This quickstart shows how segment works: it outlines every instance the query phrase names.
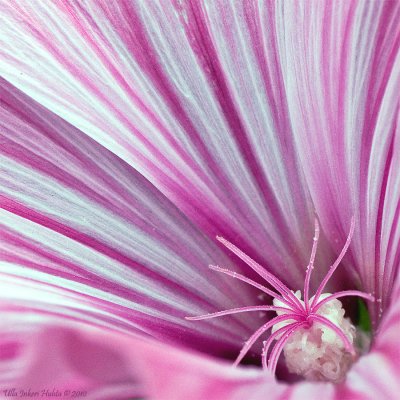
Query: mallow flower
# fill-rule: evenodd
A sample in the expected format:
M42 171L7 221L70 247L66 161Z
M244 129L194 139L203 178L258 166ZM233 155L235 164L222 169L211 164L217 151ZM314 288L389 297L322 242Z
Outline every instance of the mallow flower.
M0 1L0 313L0 397L55 397L97 399L223 400L294 399L395 399L400 391L400 274L400 147L399 114L400 62L400 2L394 1L67 0Z

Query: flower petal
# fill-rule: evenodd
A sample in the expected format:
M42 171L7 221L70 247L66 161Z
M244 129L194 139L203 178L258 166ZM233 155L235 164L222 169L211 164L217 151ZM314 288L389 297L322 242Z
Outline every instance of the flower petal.
M358 363L354 366L348 375L346 386L347 388L360 395L362 399L371 399L382 398L390 400L397 399L400 388L400 383L399 379L400 373L400 344L398 338L400 326L400 277L398 274L392 294L392 300L383 317L370 353L360 359Z
M132 337L109 331L90 328L82 324L69 325L53 318L36 317L32 319L29 315L6 313L0 328L0 359L2 396L5 390L11 390L3 398L10 397L13 390L19 394L22 390L41 393L46 390L61 392L63 396L65 391L76 392L86 392L85 398L92 400L106 400L142 398L157 399L187 399L200 400L241 399L243 395L254 400L262 399L266 389L278 400L285 389L275 384L272 378L267 378L258 370L234 369L228 364L206 358L194 353L189 353L163 344Z
M174 2L120 2L96 1L61 3L45 1L32 8L25 2L3 7L5 22L0 29L3 40L1 50L5 60L3 74L9 81L113 152L140 172L211 237L219 234L239 244L250 256L260 261L296 286L301 284L309 246L305 229L312 235L312 210L294 146L284 91L284 83L276 53L277 42L273 34L264 38L265 33L257 19L265 11L269 20L274 13L269 6L262 10L246 6L246 2L218 2L209 4L193 1L179 5ZM18 44L18 50L11 44L10 37ZM263 52L264 39L269 42ZM267 244L268 252L261 251Z
M82 397L92 400L106 400L142 398L144 389L132 368L130 359L126 357L123 351L128 341L120 341L120 335L112 334L106 331L95 330L75 324L74 329L62 322L49 318L39 318L37 314L34 316L2 311L2 323L0 329L0 374L1 398L24 397L68 397Z
M400 324L400 277L398 277L393 293L394 299L382 321L380 329L370 353L362 357L352 368L348 374L345 382L339 385L334 385L329 383L303 382L288 384L279 383L273 380L263 372L245 368L231 369L222 363L210 361L188 352L182 352L178 349L167 350L163 345L159 344L155 348L151 345L142 347L136 354L136 359L140 368L146 386L151 388L151 398L158 399L170 398L176 400L189 398L197 400L206 399L264 399L267 394L269 399L274 400L284 399L297 400L308 398L367 400L381 398L392 400L397 399L400 388L399 379L400 366L398 333Z
M41 284L33 283L30 288L21 284L11 285L10 291L18 290L18 285L25 297L15 304L15 299L4 299L4 286L0 291L3 295L0 304L2 323L0 327L0 383L3 388L15 388L17 392L30 389L32 392L53 389L63 392L67 390L87 393L86 398L93 400L133 399L137 393L139 398L181 400L191 399L196 400L240 400L244 398L251 400L263 400L267 392L272 400L303 399L306 394L314 395L319 394L328 400L332 397L332 385L318 385L303 384L290 387L286 384L277 383L274 378L258 368L241 367L235 368L229 363L193 352L135 335L118 332L103 326L93 327L90 320L70 323L60 309L58 315L53 315L50 310L38 310L33 307L38 303L37 294L32 291L32 287L42 290ZM42 297L49 299L49 293L43 292ZM56 293L62 295L57 288Z
M393 272L398 264L397 246L398 240L398 211L400 200L398 179L399 153L397 144L399 140L399 125L398 90L400 83L400 55L399 51L400 31L400 4L396 2L294 2L285 2L277 17L277 33L280 40L279 49L288 101L290 119L310 193L324 229L330 241L338 251L341 246L341 238L346 235L352 214L356 216L356 231L351 249L353 258L352 265L355 281L360 280L363 290L371 291L386 304L393 281ZM374 309L374 316L378 318L378 310Z
M107 308L107 324L117 325L126 330L140 330L153 335L171 340L187 341L196 346L224 352L227 348L239 347L242 341L259 322L258 316L229 317L213 322L195 323L185 320L184 316L200 314L231 307L236 301L238 306L248 303L256 298L253 289L209 270L208 263L231 264L214 242L204 236L161 194L139 174L113 154L3 81L0 86L2 103L0 109L1 140L0 157L0 244L2 265L1 269L4 273L1 284L6 287L14 280L30 280L41 283L41 291L49 291L52 287L74 292L79 298L79 293L84 293L79 302L89 307L91 316L99 319ZM37 294L40 303L44 299ZM41 307L47 308L45 300ZM15 295L8 290L7 295Z

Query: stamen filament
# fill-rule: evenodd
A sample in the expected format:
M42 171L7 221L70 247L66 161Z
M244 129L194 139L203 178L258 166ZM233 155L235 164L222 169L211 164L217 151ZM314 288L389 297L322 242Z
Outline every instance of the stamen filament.
M370 301L374 301L376 299L372 295L367 293L355 290L345 290L347 291L342 291L332 294L321 300L311 309L311 312L314 313L322 306L328 302L334 299L336 299L342 297L351 296L355 296L363 298Z
M268 367L272 375L275 375L276 368L278 363L279 357L284 347L284 346L294 332L303 326L307 324L307 322L301 322L296 324L290 329L288 329L286 333L279 339L278 340L271 352L270 359L268 365Z
M346 350L354 356L355 356L355 351L353 346L349 339L347 337L339 327L333 323L328 319L320 315L316 314L310 314L308 318L309 320L313 320L318 322L328 327L340 337L342 341L345 346Z
M233 365L237 366L258 338L270 328L277 323L288 320L294 320L296 321L301 319L302 317L297 314L286 314L284 315L278 316L272 319L260 327L247 341L241 350Z
M277 278L273 275L267 271L259 264L244 253L232 243L222 237L217 236L217 240L219 241L241 259L276 289L281 293L284 298L290 299L301 308L303 308L299 300L287 286Z
M240 313L246 312L257 311L279 311L292 312L292 309L287 308L283 307L267 306L250 306L246 307L243 307L230 309L198 316L189 317L185 317L185 319L190 320L201 320L210 319L222 316Z
M268 355L269 349L275 338L289 330L295 325L299 323L298 322L294 322L292 323L284 326L278 329L270 335L268 339L263 343L262 361L263 367L264 369L268 369Z
M315 307L314 306L318 301L321 294L327 283L331 277L342 260L350 245L351 240L354 232L355 222L354 216L353 218L352 216L350 231L345 244L341 252L338 257L334 263L329 269L328 273L327 274L322 281L318 288L313 300L311 307Z
M276 298L290 307L296 307L300 311L297 305L293 303L290 299L286 299L277 293L254 281L236 272L217 266L210 265L209 268L218 272L220 272L230 276L246 283L252 286L257 288L267 294L274 298Z
M313 244L309 264L308 263L306 274L304 286L304 296L305 308L308 313L309 310L309 290L311 274L314 267L314 262L316 254L317 249L320 230L319 228L319 224L317 218L315 218L315 231L313 240Z
M304 280L304 304L301 298L301 291L294 293L280 280L230 242L221 237L216 237L219 241L243 261L272 286L274 291L245 276L233 271L217 266L210 265L210 269L228 275L252 286L271 296L274 300L272 306L262 305L248 306L219 311L199 316L185 317L189 320L205 320L240 313L258 311L275 311L278 315L265 323L254 332L244 344L233 365L237 366L257 340L272 327L272 332L267 340L263 342L262 365L274 375L280 356L284 348L287 366L289 371L303 376L307 379L324 379L334 382L339 382L344 376L353 361L356 354L353 344L355 337L355 328L348 318L344 318L344 312L341 302L335 299L347 296L357 296L374 302L374 296L357 290L346 290L332 294L326 293L321 300L323 290L342 260L349 247L354 231L355 220L353 216L351 222L350 231L343 248L336 260L331 266L312 299L310 297L310 287L311 277L314 266L320 233L320 226L317 218L315 218L313 243L311 253ZM268 354L275 339L276 342L271 351L269 359ZM337 336L332 336L329 332L333 332ZM347 353L351 353L353 359L349 357ZM297 330L296 336L290 339ZM291 345L286 345L289 339ZM315 323L322 324L323 328Z

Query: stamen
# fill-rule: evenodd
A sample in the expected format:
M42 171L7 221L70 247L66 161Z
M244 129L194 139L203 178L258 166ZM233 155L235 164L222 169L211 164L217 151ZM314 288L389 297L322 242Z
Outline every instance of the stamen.
M295 322L288 325L286 325L278 329L271 334L267 341L264 341L263 346L262 360L263 368L265 369L269 369L268 356L269 349L275 339L279 339L282 335L283 334L287 333L294 326L300 324L297 322Z
M274 298L276 298L291 307L294 307L295 305L292 301L284 299L283 297L262 285L261 285L254 281L240 274L218 266L209 265L209 268L219 272L223 273L232 277L239 280L249 284L254 287L255 287Z
M350 244L354 231L355 226L355 222L354 215L351 220L351 224L350 231L345 244L342 250L337 259L334 263L329 269L327 274L323 280L318 288L313 300L312 305L312 307L317 303L321 294L327 283L331 277L342 260Z
M320 230L319 229L319 224L317 218L315 218L315 232L314 234L312 250L309 263L307 267L306 275L305 279L304 288L304 292L305 306L307 313L309 310L309 289L311 274L314 267L314 261L315 259L318 242Z
M293 324L292 328L291 329L287 329L286 333L279 339L278 340L271 353L270 360L268 366L270 371L272 375L275 375L275 373L279 357L286 343L294 332L303 326L307 324L307 322L302 322L297 324Z
M315 218L315 229L310 258L307 268L304 283L304 303L301 299L301 294L300 290L294 293L281 281L227 240L221 237L216 238L268 282L277 292L270 289L242 275L230 270L216 266L209 266L214 270L235 278L252 286L273 297L273 305L249 306L230 309L193 317L185 317L189 320L204 320L246 312L263 311L273 311L278 314L255 331L245 343L235 361L234 366L239 364L256 341L272 327L272 331L267 341L263 342L262 362L263 368L275 374L280 354L284 352L287 365L289 371L301 375L310 380L329 380L336 383L341 380L356 357L356 353L353 344L356 330L349 320L343 316L345 312L338 298L349 296L355 296L374 302L374 297L370 294L355 290L341 291L333 294L327 293L322 293L327 283L339 265L349 247L354 231L355 221L353 216L349 233L344 246L338 257L322 281L313 297L309 296L311 276L316 255L320 231L318 220ZM275 339L276 341L268 361L268 352Z
M353 346L352 343L338 326L333 323L326 318L322 316L314 314L310 314L308 318L311 322L311 320L316 321L328 327L329 328L340 337L345 347L348 352L355 356L355 351Z
M278 316L272 319L260 327L248 340L243 347L234 363L234 366L237 366L244 357L249 350L259 337L274 325L279 322L290 320L298 321L302 318L297 314L286 314L284 315Z
M291 312L292 310L288 308L283 307L267 306L247 306L249 307L244 307L231 309L207 314L199 316L189 317L185 317L185 319L190 320L201 320L210 319L222 316L240 313L246 312L257 311L280 311Z
M281 293L283 297L291 300L301 308L301 305L297 298L292 294L294 293L276 277L267 271L259 264L253 260L234 245L227 240L221 237L217 236L217 240L223 244L256 272Z
M320 307L334 299L341 298L339 297L356 296L370 301L374 301L374 297L370 294L363 292L355 290L348 290L344 291L341 291L334 294L332 294L319 301L311 310L312 313L316 313L316 312Z

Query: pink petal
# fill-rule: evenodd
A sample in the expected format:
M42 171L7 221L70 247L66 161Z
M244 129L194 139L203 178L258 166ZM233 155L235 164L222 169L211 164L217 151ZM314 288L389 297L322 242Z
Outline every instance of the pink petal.
M233 370L229 365L209 360L197 355L183 352L167 346L127 337L117 333L92 329L82 326L73 328L64 324L56 324L52 321L34 323L20 314L16 322L10 316L3 320L0 339L1 380L1 398L8 398L2 390L15 390L18 394L22 390L42 393L42 390L56 391L64 394L68 389L71 393L84 391L87 395L81 396L91 400L108 400L141 398L162 399L231 399L236 392L246 393L257 392L265 383L265 377L256 370L249 371ZM276 386L270 378L268 387L277 394L282 393L283 389ZM4 327L8 324L12 324L13 336ZM3 367L8 367L7 374ZM15 352L11 354L11 347Z
M31 9L28 2L2 8L7 22L1 27L5 40L0 48L5 60L3 76L26 93L116 154L141 173L211 237L218 234L240 243L247 253L299 287L309 247L305 239L312 211L293 142L284 92L284 85L276 52L277 41L271 36L271 57L262 51L263 39L262 24L254 23L251 13L257 17L260 11L243 5L223 7L215 3L206 7L198 2L187 2L180 6L172 2L111 2L105 1L69 3L45 1ZM18 53L10 43L10 36L18 42ZM267 7L263 12L274 13ZM268 252L261 251L267 245Z
M291 286L300 287L312 232L310 215L315 211L308 197L310 193L324 230L337 253L352 215L357 214L353 253L351 285L361 281L364 290L373 291L386 302L384 294L390 292L393 274L399 255L395 247L400 234L395 225L400 211L396 168L398 157L395 142L397 107L396 92L399 82L397 53L399 36L397 2L327 2L316 5L312 2L259 3L243 2L223 4L216 2L206 6L200 2L129 2L125 0L111 4L107 1L69 3L44 1L34 7L24 2L2 6L5 22L0 30L1 51L4 57L3 76L28 94L113 152L140 172L211 237L219 234L238 244L251 256L289 281ZM323 262L335 257L328 246L319 258ZM345 289L340 276L345 277L342 269L333 283L338 289Z
M93 400L111 400L132 398L136 395L142 397L144 389L132 367L132 360L127 357L123 351L129 341L119 335L86 328L75 324L74 330L61 322L27 315L3 313L2 324L0 331L0 398L12 398L14 391L19 399L23 397L21 391L34 393L40 392L36 397L56 397L73 398L74 393L87 393L76 397L82 397ZM47 390L51 393L56 393L51 396L44 394Z
M225 400L246 398L255 400L264 398L266 393L271 393L271 398L280 399L284 392L284 387L278 385L270 378L256 369L235 369L229 364L205 358L197 354L182 351L164 346L160 344L156 346L141 346L137 348L136 359L145 387L149 388L149 398L156 400L168 399L181 400L191 399L196 400L208 399L213 400L227 399Z
M399 352L398 333L400 317L400 286L398 281L394 293L397 300L393 302L382 322L381 330L370 353L359 360L349 373L345 382L340 385L301 382L290 385L277 382L263 370L247 367L232 368L230 364L164 344L107 330L90 328L82 324L74 324L73 328L60 318L16 312L6 308L2 310L3 317L0 334L1 383L8 387L30 388L34 391L50 386L60 390L84 390L88 392L88 398L110 400L132 398L135 393L144 394L152 399L183 400L189 398L195 400L237 400L241 399L258 400L264 399L267 393L270 400L301 400L305 398L344 399L396 399L399 391L398 373L400 365L398 356Z
M0 329L0 383L2 387L28 390L41 392L43 389L56 390L62 393L66 390L87 392L85 398L91 400L107 400L143 398L155 400L239 400L243 399L256 400L265 400L266 393L271 400L303 399L321 396L327 400L332 399L332 386L324 384L303 384L291 386L279 383L260 369L250 368L232 368L231 364L156 342L103 329L89 328L83 324L71 325L53 317L35 316L7 311L4 315Z
M57 294L57 308L65 297L78 299L76 304L70 300L62 306L80 310L80 318L87 316L99 323L135 331L139 330L151 335L221 352L240 347L242 341L259 323L259 316L227 317L218 321L195 323L185 320L185 316L202 314L254 302L258 292L238 282L209 270L208 264L215 261L223 265L232 264L213 241L207 238L161 194L138 173L125 163L82 133L43 108L3 81L1 87L0 123L2 127L0 155L1 172L0 179L0 242L3 278L0 286L40 284L36 289L39 310L49 307L39 293L52 291ZM2 294L18 300L16 293L8 290Z
M400 61L399 57L400 25L400 4L396 2L341 2L285 2L277 19L277 34L280 39L279 50L284 68L283 73L288 100L289 113L294 135L309 189L323 228L330 241L338 251L352 215L356 217L356 231L351 248L353 260L348 256L346 264L353 269L354 277L358 276L364 291L371 291L386 304L389 297L393 276L399 262L398 245L399 238L398 217L400 202L398 175L400 156L397 144L399 140L398 89L400 85ZM378 311L375 307L374 312L375 318L379 318Z
M400 373L400 345L399 341L400 319L400 276L397 276L395 286L393 290L391 303L384 315L377 333L371 350L366 356L362 357L359 361L352 369L348 375L346 387L363 398L370 399L382 398L390 400L394 400L398 398L398 394L400 390L400 383L399 379Z
M195 400L237 400L242 399L263 400L267 393L270 400L301 400L305 398L344 399L366 400L380 398L396 400L399 388L397 376L398 364L398 340L392 340L391 348L375 347L373 353L362 358L349 374L345 383L337 386L324 383L299 383L290 385L279 383L260 369L242 367L235 369L229 364L163 344L127 336L114 332L109 332L77 325L73 328L58 321L41 319L41 323L32 323L32 318L23 318L21 313L14 322L9 314L1 326L0 347L1 366L7 368L7 375L3 368L1 384L7 387L29 388L33 391L48 387L60 390L85 390L88 394L85 398L111 400L132 398L135 393L145 394L152 399L184 400L188 398ZM397 334L400 311L398 306L394 312L398 321L391 327L393 339ZM5 328L11 321L13 329L11 336ZM386 341L388 336L380 337Z

